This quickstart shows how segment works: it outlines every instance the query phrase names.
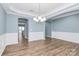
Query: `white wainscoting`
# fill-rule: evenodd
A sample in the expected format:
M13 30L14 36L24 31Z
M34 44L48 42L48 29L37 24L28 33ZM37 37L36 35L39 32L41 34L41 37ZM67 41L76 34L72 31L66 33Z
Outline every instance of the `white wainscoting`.
M52 38L62 39L63 40L72 42L79 43L79 33L66 32L52 32Z
M44 37L50 37L51 39L51 36L47 35Z
M0 56L1 56L6 46L5 43L5 35L0 35Z
M14 44L17 44L18 42L18 33L7 33L5 34L6 38L6 43L5 41L6 45Z
M7 33L3 35L0 35L0 56L2 54L4 50L7 45L14 44L18 43L18 34L16 33Z
M45 37L44 32L30 32L29 35L29 41L42 40L40 39L44 40L45 39L44 35Z

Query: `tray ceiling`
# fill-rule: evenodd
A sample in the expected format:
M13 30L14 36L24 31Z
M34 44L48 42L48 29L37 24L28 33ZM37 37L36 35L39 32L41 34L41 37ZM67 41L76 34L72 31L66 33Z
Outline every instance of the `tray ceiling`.
M13 13L25 15L34 16L38 16L39 14L39 3L3 3L1 4L5 10L8 14ZM55 13L61 10L63 11L63 9L64 9L76 4L77 3L40 3L40 15L42 16L46 16L47 17L52 14L52 15L57 14Z

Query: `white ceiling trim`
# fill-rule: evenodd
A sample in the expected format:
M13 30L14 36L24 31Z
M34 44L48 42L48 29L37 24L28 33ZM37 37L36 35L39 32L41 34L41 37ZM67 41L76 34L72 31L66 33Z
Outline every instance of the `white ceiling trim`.
M70 15L78 14L79 12L79 10L74 10L76 11L73 11L65 13L62 14L51 18L49 22L53 20L55 20L63 17L72 16Z
M19 14L31 16L37 16L35 14L27 13L29 12L26 13L22 12L19 10L15 9L11 7L9 8L14 14L14 12Z
M62 6L62 7L52 11L47 14L47 16L51 15L49 16L53 15L52 16L56 14L57 13L58 13L63 10L64 12L64 10L77 4L78 3L73 3L75 4L72 3L68 4L64 5L66 6Z
M62 13L63 14L69 12L74 11L79 9L79 4L75 4L73 5L72 5L68 7L58 11L52 14L48 15L48 19L51 18L58 16L59 15L60 17Z
M45 15L42 16L46 16L46 18L51 19L49 18L54 17L61 14L72 11L79 9L79 4L75 3L77 4L73 4L61 7L60 9L56 9L56 10L49 13ZM24 16L29 16L33 17L36 16L36 15L28 13L29 12L26 13L22 12L19 10L17 10L13 8L8 4L7 5L1 4L2 5L4 9L7 13L8 14L20 15L21 17L21 15ZM61 10L61 8L62 8L62 9Z
M45 16L48 17L49 14L51 16L51 14L54 14L54 15L60 11L66 9L69 7L75 4L70 4L66 6L61 7L62 8L57 9L47 14L44 15L41 15L41 16ZM20 14L29 15L29 16L37 16L38 15L32 14L27 12L27 13L22 12L20 10L15 9L10 6L9 8L9 10ZM52 16L53 16L53 15Z

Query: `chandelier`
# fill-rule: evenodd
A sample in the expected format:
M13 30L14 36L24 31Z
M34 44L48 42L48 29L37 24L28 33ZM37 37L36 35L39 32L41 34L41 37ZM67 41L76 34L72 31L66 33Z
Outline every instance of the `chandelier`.
M39 15L34 17L33 18L34 21L38 22L42 22L46 21L46 17L41 16L40 13L40 2L38 6L39 8Z

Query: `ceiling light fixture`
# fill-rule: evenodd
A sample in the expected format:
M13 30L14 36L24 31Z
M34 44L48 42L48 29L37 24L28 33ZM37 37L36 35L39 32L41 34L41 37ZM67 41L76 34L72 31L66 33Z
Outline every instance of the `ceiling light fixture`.
M39 10L39 15L34 17L33 18L34 21L38 22L42 22L46 21L46 17L40 16L40 11L41 13L40 6L40 2L38 5L39 9L38 12Z

